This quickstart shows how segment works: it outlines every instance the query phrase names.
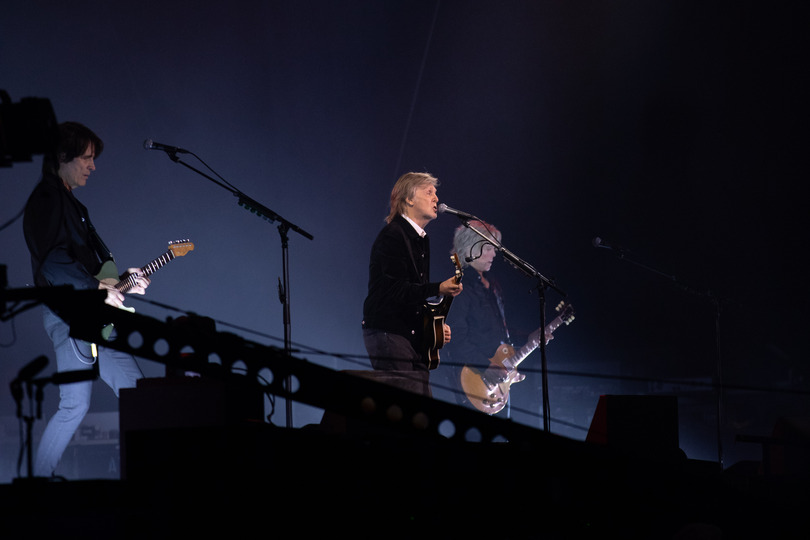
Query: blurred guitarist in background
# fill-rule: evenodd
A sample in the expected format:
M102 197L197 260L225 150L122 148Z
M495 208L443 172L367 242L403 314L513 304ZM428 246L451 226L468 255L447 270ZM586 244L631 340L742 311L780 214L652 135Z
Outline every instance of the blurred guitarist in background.
M112 260L112 255L101 240L90 221L86 207L74 196L74 189L85 186L89 176L95 169L94 161L103 151L103 141L88 128L75 122L66 122L59 125L59 138L55 151L44 156L41 180L34 189L26 204L23 227L25 239L30 252L34 280L37 287L71 285L77 289L98 289L107 291L105 303L119 308L123 306L124 295L113 287L115 279L101 281L95 277L104 262ZM69 325L49 308L44 307L44 326L53 344L59 372L97 369L98 375L110 386L117 396L120 389L134 387L142 372L132 355L103 347L90 349L92 345L69 337ZM58 410L48 423L41 439L34 463L34 475L48 478L53 475L65 449L88 411L91 402L92 380L61 385ZM138 274L136 282L130 293L143 294L150 281L136 268L130 268L129 273Z
M455 229L452 252L457 253L463 266L468 267L462 279L465 293L455 301L447 321L452 324L454 340L444 348L445 360L439 367L433 381L444 389L451 391L457 403L466 406L472 406L461 385L460 380L462 369L465 365L472 367L481 372L483 378L493 384L504 379L507 373L500 365L490 363L490 359L501 344L510 344L510 336L505 317L504 304L499 284L489 273L497 252L494 245L500 245L502 233L492 225L475 219Z
M457 403L466 406L470 405L460 384L460 376L463 365L471 365L483 370L490 366L489 359L500 344L509 342L509 335L505 320L500 285L488 274L497 253L493 244L486 241L470 227L474 228L498 244L501 239L501 232L490 224L473 220L468 223L469 227L461 225L455 229L452 252L457 253L465 270L462 282L466 294L454 301L453 310L447 317L454 329L454 340L444 348L445 360L438 368L435 380L437 385L451 391ZM495 378L499 378L502 373L489 373Z
M428 223L438 216L437 179L429 174L410 172L400 177L393 187L390 198L390 214L385 218L386 223L376 238L371 249L369 269L368 293L363 306L363 331L364 343L374 370L399 371L429 371L424 349L424 305L427 299L438 296L457 296L463 288L453 276L442 282L431 282L429 278L430 260L429 239L424 230ZM450 327L444 325L444 342L448 342L451 336Z

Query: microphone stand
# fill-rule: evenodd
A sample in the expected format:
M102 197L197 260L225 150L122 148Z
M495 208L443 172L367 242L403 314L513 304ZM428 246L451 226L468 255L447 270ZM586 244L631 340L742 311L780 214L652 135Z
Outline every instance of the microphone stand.
M26 450L27 479L33 478L33 436L32 438L34 420L41 418L41 413L42 391L41 386L37 386L36 399L36 417L33 413L27 414L22 413L23 386L20 381L13 381L11 384L11 392L16 404L17 414L17 418L23 421L25 426L24 440L22 442L23 446ZM26 392L30 399L35 395L32 391L32 381L28 380L25 383ZM31 409L35 409L32 404Z
M594 247L604 247L615 252L619 259L624 260L669 280L682 290L695 296L708 298L715 310L715 324L716 390L716 429L718 460L718 464L722 472L724 457L722 438L722 418L724 414L724 399L720 339L720 323L721 301L710 292L700 292L681 282L674 276L625 256L628 250L617 246L609 246L602 244L594 243Z
M188 168L230 192L238 199L238 205L271 223L279 221L278 230L281 238L282 258L282 278L279 283L279 299L282 304L283 312L284 340L284 349L287 356L291 355L291 329L289 275L288 238L288 232L291 230L310 240L314 239L311 234L285 219L275 212L236 189L228 186L177 158L176 151L166 151L171 160ZM289 429L293 426L292 417L292 403L289 396L286 400L286 424ZM288 392L292 392L292 375L287 375L286 384Z
M26 429L23 444L26 451L26 468L28 481L34 481L33 460L33 425L34 421L42 418L42 405L44 398L44 386L51 384L57 385L93 380L98 377L97 364L95 369L61 372L57 372L48 377L25 380L25 391L29 399L30 414L25 415L22 411L23 394L21 381L12 381L11 386L12 393L17 407L17 417L25 422ZM14 481L21 481L19 478Z
M559 289L555 283L532 267L528 262L524 261L505 247L499 243L495 247L511 265L529 277L537 280L537 288L539 300L540 326L543 330L543 336L540 342L541 370L543 427L546 432L550 432L550 407L548 391L548 378L545 331L546 323L545 311L546 307L546 290L550 288L556 291L564 297L568 297L566 293ZM492 243L491 239L474 227L470 226L469 219L461 218L463 225L477 234L488 243ZM482 221L476 217L475 220Z

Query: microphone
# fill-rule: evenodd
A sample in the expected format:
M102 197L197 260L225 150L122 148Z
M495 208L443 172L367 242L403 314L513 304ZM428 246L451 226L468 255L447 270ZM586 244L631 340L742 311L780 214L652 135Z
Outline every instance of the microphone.
M161 150L170 153L190 153L189 151L184 149L173 146L167 145L160 143L155 142L150 139L146 139L143 144L144 148L150 150L148 149Z
M610 249L616 251L623 252L628 251L620 246L619 246L606 241L599 237L595 237L592 239L592 243L593 247Z
M468 213L458 210L452 208L443 203L438 205L438 213L447 213L455 215L463 219L472 220L478 220L478 218Z

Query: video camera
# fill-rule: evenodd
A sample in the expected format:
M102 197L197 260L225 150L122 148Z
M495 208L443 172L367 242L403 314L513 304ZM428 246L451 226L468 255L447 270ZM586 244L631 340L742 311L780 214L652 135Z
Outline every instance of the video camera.
M34 154L45 154L50 152L55 148L58 137L58 128L55 114L49 99L31 97L23 98L17 103L12 103L8 93L4 90L0 90L0 167L11 167L14 162L30 162Z

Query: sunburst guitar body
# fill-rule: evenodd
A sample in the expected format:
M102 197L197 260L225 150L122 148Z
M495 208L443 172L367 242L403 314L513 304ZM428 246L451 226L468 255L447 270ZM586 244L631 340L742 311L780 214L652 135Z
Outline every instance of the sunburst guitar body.
M532 352L540 345L540 340L544 334L547 342L552 336L554 331L563 323L567 325L573 321L574 315L573 307L563 301L555 309L560 313L545 328L545 333L540 328L530 335L526 344L517 353L510 344L501 344L490 359L490 367L502 368L506 375L502 380L490 381L485 377L486 370L480 371L470 366L464 366L461 371L460 378L461 386L468 400L476 409L491 415L500 412L505 406L509 398L509 394L512 384L523 380L525 376L517 371L518 365Z

